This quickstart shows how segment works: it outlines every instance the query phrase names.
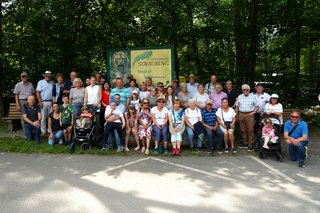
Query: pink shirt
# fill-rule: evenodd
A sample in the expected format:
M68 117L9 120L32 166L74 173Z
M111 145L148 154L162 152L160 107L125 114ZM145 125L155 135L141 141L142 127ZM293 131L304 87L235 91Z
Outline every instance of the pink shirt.
M221 101L223 98L227 98L227 94L221 91L220 93L214 92L210 97L211 100L213 100L213 105L212 107L216 109L219 109L217 108L221 107Z

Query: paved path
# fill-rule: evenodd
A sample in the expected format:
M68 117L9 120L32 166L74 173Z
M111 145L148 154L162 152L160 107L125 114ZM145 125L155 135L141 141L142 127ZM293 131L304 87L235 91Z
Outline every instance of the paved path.
M282 163L277 162L270 158L262 161L252 156L219 156L185 157L175 158L171 157L115 156L65 155L13 154L0 153L0 212L134 212L260 212L320 212L320 174L319 170L320 160L319 156L310 156L305 169L298 168L294 162L286 161Z

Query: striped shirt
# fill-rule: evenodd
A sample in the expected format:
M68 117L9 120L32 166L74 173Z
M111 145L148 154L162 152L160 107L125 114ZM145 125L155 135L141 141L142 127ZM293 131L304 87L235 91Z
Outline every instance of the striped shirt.
M217 120L216 117L216 111L213 107L212 110L210 112L205 108L201 111L203 122L209 126L215 126Z
M249 94L246 96L243 94L242 94L238 96L238 99L236 103L237 108L238 106L239 112L250 112L254 111L255 107L259 106L258 105L257 97L255 95L251 94Z
M128 89L123 87L121 90L116 87L117 88L113 88L110 94L110 98L113 99L114 99L114 95L117 94L121 95L120 96L120 100L121 104L126 105L126 102L128 98L130 98L131 95Z

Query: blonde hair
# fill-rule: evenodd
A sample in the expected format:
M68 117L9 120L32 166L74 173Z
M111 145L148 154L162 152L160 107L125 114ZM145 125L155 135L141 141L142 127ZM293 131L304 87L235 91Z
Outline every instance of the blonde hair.
M81 88L83 85L83 83L81 79L79 78L75 78L73 82L73 86L75 87L76 85L75 84L77 81L81 83L80 84Z

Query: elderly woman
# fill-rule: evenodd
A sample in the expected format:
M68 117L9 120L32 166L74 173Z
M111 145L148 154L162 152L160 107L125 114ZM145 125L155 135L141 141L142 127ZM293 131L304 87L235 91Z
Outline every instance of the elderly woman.
M147 90L146 85L144 82L140 84L140 88L139 95L140 100L144 100L143 99L148 97L149 95L150 97L150 91Z
M180 155L180 150L182 138L182 135L185 129L185 115L184 111L180 106L180 101L178 100L174 100L173 103L173 109L169 111L169 117L168 115L169 121L169 127L171 135L171 142L173 147L172 154L172 155L176 156Z
M229 107L228 98L223 98L221 102L222 106L217 110L216 116L217 116L220 129L222 130L224 134L225 151L227 154L230 150L233 153L237 153L234 144L234 131L236 119L236 114L233 108ZM228 141L230 141L231 149L229 149Z
M74 116L75 118L78 114L79 116L79 112L82 107L84 99L85 91L83 90L86 90L82 87L83 85L83 83L81 79L79 78L75 78L73 82L73 88L71 88L69 96L69 101L72 105L74 110Z
M275 116L279 118L281 124L283 124L283 118L282 116L283 112L283 108L281 103L279 103L279 96L276 94L272 94L269 101L270 102L265 105L264 113L263 111L262 115L265 116Z
M57 102L59 106L60 105L63 104L62 98L63 96L65 82L64 84L64 78L63 74L59 73L56 76L56 80L57 82L53 88L52 93L53 98L53 102Z
M209 96L208 94L204 92L204 86L203 84L199 84L198 87L198 91L195 93L193 98L196 102L196 106L200 109L201 109L205 108L206 104L206 101L209 100Z
M201 111L197 108L196 107L196 102L194 99L190 99L188 103L189 103L189 109L188 107L185 111L186 121L186 131L188 135L188 141L190 146L190 150L193 150L193 141L195 134L198 135L198 140L197 144L196 151L201 152L202 150L202 143L204 135L204 131L202 122L202 118Z
M155 148L154 152L157 154L161 151L159 148L159 143L162 139L163 140L164 150L164 154L168 154L167 144L168 128L167 121L168 123L168 118L167 113L168 115L168 110L165 106L165 101L163 97L159 96L157 100L157 105L151 109L151 112L153 124L153 130L155 133Z
M188 101L191 99L187 90L187 84L183 83L182 83L180 87L180 91L178 95L178 98L181 102L181 107L183 107L185 109L189 107Z

